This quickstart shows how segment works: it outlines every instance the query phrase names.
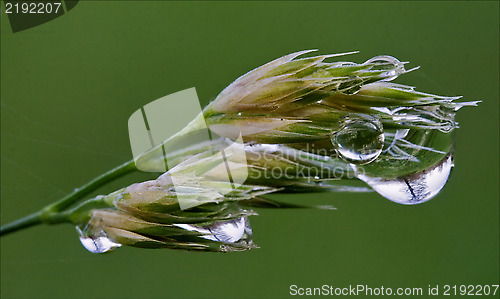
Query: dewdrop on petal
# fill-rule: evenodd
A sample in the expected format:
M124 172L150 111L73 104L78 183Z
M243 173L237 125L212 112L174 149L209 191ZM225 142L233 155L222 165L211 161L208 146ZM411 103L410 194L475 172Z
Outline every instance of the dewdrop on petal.
M382 151L384 143L384 137L382 125L377 118L368 116L353 116L344 118L340 127L337 131L334 132L331 139L335 149L341 158L348 162L356 164L366 164L371 162L378 158Z

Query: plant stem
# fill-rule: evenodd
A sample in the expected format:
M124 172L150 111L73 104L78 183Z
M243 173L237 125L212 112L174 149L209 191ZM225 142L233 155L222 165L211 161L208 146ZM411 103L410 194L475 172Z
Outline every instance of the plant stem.
M37 212L19 219L7 224L0 227L0 234L1 236L20 230L36 225L41 224L42 220L41 211Z
M67 195L60 200L47 206L39 211L32 214L9 223L0 227L0 236L1 236L36 225L43 223L55 224L69 221L65 213L60 212L80 201L85 195L87 195L101 186L126 174L135 170L136 170L134 160L131 160L95 178L86 184L76 189L71 193Z
M136 170L134 160L131 160L95 178L86 184L76 189L71 193L67 195L60 200L50 205L43 209L44 213L58 212L63 210L68 207L76 203L84 196L90 193L95 190L101 186L122 176Z

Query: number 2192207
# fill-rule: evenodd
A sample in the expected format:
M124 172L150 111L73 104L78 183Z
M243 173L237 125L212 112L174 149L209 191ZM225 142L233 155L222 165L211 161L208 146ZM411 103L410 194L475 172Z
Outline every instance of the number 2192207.
M61 2L47 3L41 3L43 2L36 3L18 2L14 3L10 2L6 2L5 4L6 10L4 11L8 14L14 13L17 14L21 13L24 14L46 14L57 13L61 8Z

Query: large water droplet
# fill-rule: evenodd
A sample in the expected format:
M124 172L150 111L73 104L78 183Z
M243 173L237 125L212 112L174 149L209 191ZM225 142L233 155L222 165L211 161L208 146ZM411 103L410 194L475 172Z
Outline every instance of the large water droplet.
M374 117L366 115L364 116L348 117L342 120L342 123L338 131L333 134L331 139L334 147L339 156L348 162L356 164L366 164L372 162L379 156L382 151L384 140L384 136L382 126L379 120Z
M361 168L357 169L357 173L358 178L364 181L378 193L388 199L397 203L408 205L423 203L431 199L439 193L446 183L449 177L450 172L453 165L451 154L448 154L445 158L436 165L424 171L407 176L389 180L381 178L368 176L360 172Z
M82 244L87 250L93 253L104 253L115 249L123 245L114 242L105 236L104 231L100 234L90 236L85 233L78 227L76 228L80 236L79 237Z

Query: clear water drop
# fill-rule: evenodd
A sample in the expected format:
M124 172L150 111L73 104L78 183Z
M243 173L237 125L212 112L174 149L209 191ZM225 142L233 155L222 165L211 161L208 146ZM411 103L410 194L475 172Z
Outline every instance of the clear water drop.
M209 240L230 243L235 243L241 240L247 236L244 235L251 235L251 230L248 221L248 217L241 217L241 218L224 221L217 221L210 225L201 227L188 224L176 224L176 226L183 228L190 231L196 231L205 234L201 237Z
M106 237L104 231L99 234L90 236L85 233L78 227L76 228L80 236L79 237L82 244L87 250L93 253L104 253L115 249L122 246L121 244L113 242L113 241Z
M246 223L246 217L242 217L242 218L220 223L208 228L211 233L210 235L204 236L204 238L211 240L225 242L230 243L234 243L240 240L244 236Z
M381 178L368 176L360 172L361 168L357 169L357 177L365 182L378 193L388 199L394 202L406 205L412 205L425 202L436 196L442 189L448 180L453 164L452 156L449 153L446 157L434 166L424 171L407 176L390 180Z
M343 119L339 130L334 133L331 138L332 143L338 155L347 162L357 164L366 164L372 162L381 154L384 142L384 137L382 125L378 119L374 117L366 115L367 116L346 117L348 118Z
M377 56L370 59L365 62L367 64L374 64L371 68L372 71L386 71L379 75L383 77L382 81L391 81L397 78L401 74L405 73L404 64L397 59L391 56L385 55L380 55L382 56Z

